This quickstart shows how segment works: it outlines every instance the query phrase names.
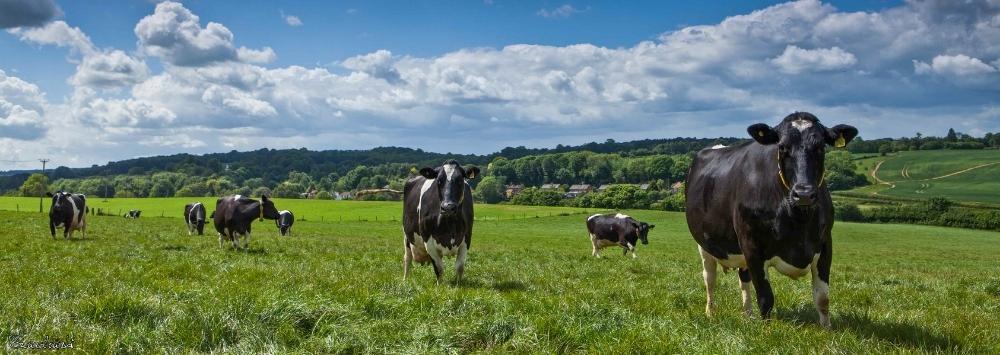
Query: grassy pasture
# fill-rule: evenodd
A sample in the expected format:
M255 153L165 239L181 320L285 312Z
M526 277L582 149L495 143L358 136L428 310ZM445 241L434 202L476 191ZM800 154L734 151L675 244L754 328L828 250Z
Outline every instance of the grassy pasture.
M0 339L69 341L84 352L405 352L535 352L676 353L955 352L998 353L1000 347L1000 266L995 259L1000 251L1000 233L918 226L837 223L835 230L835 254L831 290L833 331L816 327L809 282L773 274L772 280L777 299L774 321L747 320L739 313L739 295L735 273L720 274L717 317L705 318L700 262L681 213L633 210L628 213L657 225L634 261L609 248L602 259L592 258L582 215L549 216L545 208L524 208L539 212L540 218L477 222L464 284L435 286L430 266L416 266L411 280L401 281L401 234L398 222L368 221L321 222L314 219L296 224L294 238L279 237L271 221L257 223L249 253L219 247L215 236L187 236L180 218L92 218L87 240L51 240L43 214L0 210ZM368 204L327 202L315 208L335 214L354 213ZM505 206L513 216L523 207ZM447 277L454 276L449 259Z
M876 174L882 180L891 185L877 185L860 188L856 192L873 193L893 197L924 199L932 197L945 197L956 201L975 202L996 205L1000 205L1000 178L1000 150L942 150L940 151L924 151L902 152L892 156L862 159L857 162L859 166L865 168L869 176L878 162L883 161Z

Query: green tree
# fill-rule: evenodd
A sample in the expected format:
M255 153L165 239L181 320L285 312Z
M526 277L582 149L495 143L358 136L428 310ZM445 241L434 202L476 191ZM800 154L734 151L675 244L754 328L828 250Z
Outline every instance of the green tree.
M26 197L34 197L41 196L46 190L49 184L49 180L46 175L39 173L32 173L25 181L20 188L20 195Z
M493 204L503 201L505 197L506 189L506 177L488 176L484 176L474 190L474 197L476 201Z

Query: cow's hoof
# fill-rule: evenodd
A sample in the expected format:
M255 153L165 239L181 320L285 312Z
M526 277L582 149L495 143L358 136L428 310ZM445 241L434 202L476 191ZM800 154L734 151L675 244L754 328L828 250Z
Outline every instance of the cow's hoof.
M706 316L710 318L713 317L715 308L714 305L708 304L705 308L705 312Z

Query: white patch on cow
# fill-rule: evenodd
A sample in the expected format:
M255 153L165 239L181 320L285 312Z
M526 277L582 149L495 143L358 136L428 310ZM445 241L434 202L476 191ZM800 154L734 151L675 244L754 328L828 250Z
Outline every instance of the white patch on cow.
M434 185L434 180L426 179L421 187L420 194L418 200L417 213L419 218L422 206L422 201L426 192Z
M748 317L752 316L753 309L752 300L750 292L751 282L744 282L738 279L740 282L741 297L744 314Z
M746 268L746 261L745 257L741 254L727 254L726 259L717 259L719 263L724 267L729 268Z
M70 195L69 201L73 211L72 220L70 227L71 227L71 234L73 229L80 229L83 221L79 214L80 210L75 200Z
M238 201L243 197L240 195L236 195L233 197L234 201Z
M629 216L624 214L618 213L615 216L615 218L622 219L626 219L631 217Z
M792 126L802 132L809 128L813 127L813 122L812 122L808 120L803 120L799 119L801 120L796 120L791 122Z
M589 221L593 219L594 218L601 216L601 214L595 214L587 218L588 222Z
M728 147L726 145L718 144L713 146L710 148L714 150L716 149L720 149Z
M829 285L819 278L818 265L818 253L811 266L812 282L812 287L814 303L819 316L819 321L820 325L826 328L830 328L831 326L829 315Z
M783 274L793 279L797 279L809 272L810 268L798 268L786 262L779 257L775 256L765 262L765 270L769 267L773 267ZM813 259L813 264L818 260L819 254L816 254Z
M451 181L456 179L460 176L457 176L457 164L448 164L443 166L446 175L449 181Z
M634 246L630 243L626 243L627 249L627 250L632 252L632 256L633 258L637 258L635 246Z

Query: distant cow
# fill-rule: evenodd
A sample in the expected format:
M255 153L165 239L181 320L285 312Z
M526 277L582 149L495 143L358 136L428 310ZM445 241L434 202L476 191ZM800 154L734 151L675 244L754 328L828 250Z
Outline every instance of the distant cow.
M291 236L291 228L294 223L294 216L291 212L287 210L279 211L279 218L275 221L279 231L280 236Z
M206 218L206 211L204 205L199 202L195 202L185 205L184 212L184 216L187 228L190 236L197 230L198 235L203 235L203 231Z
M744 311L748 316L751 312L749 286L752 281L762 318L769 318L775 298L767 276L767 267L774 267L781 273L796 279L811 272L814 301L821 325L829 328L829 280L832 257L832 242L833 210L830 194L824 182L824 157L828 146L843 147L857 135L858 130L845 124L827 128L811 113L797 112L786 117L774 128L762 123L749 126L748 133L755 140L730 147L701 150L692 162L686 184L686 217L691 234L699 246L706 290L706 315L713 313L717 263L726 268L738 268Z
M587 220L587 227L593 247L592 255L596 257L600 258L600 249L611 246L618 245L622 247L624 256L631 250L633 258L637 257L635 251L638 240L644 244L648 244L648 231L656 226L647 223L638 221L628 215L620 214L608 214L605 215L597 214L590 216Z
M222 197L217 200L216 208L214 212L214 224L219 236L220 248L225 240L231 241L234 248L240 248L239 241L241 236L244 240L242 249L248 250L252 222L256 219L269 219L274 220L279 217L278 212L274 204L266 195L259 201L239 195Z
M420 170L420 175L410 179L404 186L403 217L404 247L403 268L405 280L408 276L413 261L423 264L431 261L438 283L442 282L444 269L442 260L444 256L456 255L456 283L461 281L468 250L470 246L474 216L472 191L466 180L475 178L480 170L476 167L463 168L453 159L436 168L426 167Z
M124 215L123 217L125 218L132 219L136 219L140 217L141 213L141 211L139 210L131 210L125 214Z
M56 228L64 228L64 238L71 238L74 230L79 230L83 233L83 237L86 238L86 199L84 194L74 194L60 191L53 194L48 192L46 195L52 198L49 215L50 219L50 232L54 240Z

